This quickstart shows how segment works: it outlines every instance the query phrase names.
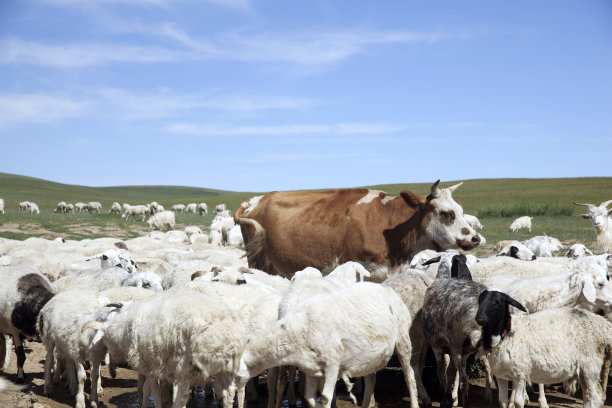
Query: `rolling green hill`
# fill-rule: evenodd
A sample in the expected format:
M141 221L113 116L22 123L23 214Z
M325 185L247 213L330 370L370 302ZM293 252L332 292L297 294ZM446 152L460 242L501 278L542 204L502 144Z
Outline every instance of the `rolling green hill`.
M119 238L130 238L147 232L145 223L122 220L120 216L107 214L112 202L140 204L156 201L169 209L171 205L179 203L206 202L210 208L225 202L232 211L243 201L259 193L251 192L238 192L179 186L144 186L90 187L57 183L40 179L0 172L0 197L5 200L6 214L0 216L0 237L24 239L30 236L52 237L57 236L73 239L95 238L101 236L115 236ZM547 234L558 238L567 243L580 242L593 247L594 235L590 222L579 217L585 209L571 205L572 201L593 203L597 205L601 202L612 198L612 177L593 178L523 179L483 179L465 180L463 185L453 195L463 206L465 212L478 216L485 227L481 232L489 241L477 253L491 252L493 244L502 239L524 239L536 235ZM101 214L78 213L74 214L54 214L53 210L59 201L74 202L101 201L103 208ZM413 184L393 184L369 186L395 195L406 189L424 195L428 193L432 183L417 183ZM189 225L209 226L213 214L202 217L192 214L177 214L177 229ZM514 218L523 215L534 216L532 233L525 230L513 233L507 229ZM27 200L36 202L41 210L41 215L31 215L18 210L18 202ZM457 182L443 181L439 187L447 187Z

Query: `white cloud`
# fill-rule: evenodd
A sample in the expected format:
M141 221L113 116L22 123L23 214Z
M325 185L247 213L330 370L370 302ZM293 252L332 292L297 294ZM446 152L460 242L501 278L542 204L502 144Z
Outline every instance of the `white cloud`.
M87 108L86 102L59 95L33 94L0 94L0 128L6 127L7 125L22 122L49 122L81 115Z
M0 42L0 64L25 64L58 67L83 67L103 64L132 62L141 63L158 63L165 62L178 63L192 60L222 60L273 63L284 63L313 68L341 61L380 45L431 42L439 41L443 36L436 33L427 33L364 31L305 31L297 33L278 32L261 34L244 32L224 34L207 38L191 36L168 23L153 27L144 26L139 22L126 25L118 25L115 29L126 32L131 31L145 37L149 35L162 36L175 42L175 47L166 47L106 42L90 43L48 44L16 38L8 38Z
M43 0L43 2L57 6L68 7L72 7L76 6L87 7L101 6L111 4L130 5L140 7L147 7L154 6L164 8L166 8L177 2L176 0ZM249 0L200 0L205 2L228 8L240 10L250 10L250 4Z
M165 131L175 134L192 135L229 136L258 136L265 135L269 136L286 135L299 135L332 134L336 135L359 134L385 134L394 133L408 128L408 126L391 124L375 123L347 123L327 125L328 124L303 124L281 125L264 125L240 126L229 124L208 124L204 125L193 123L177 123L166 126Z

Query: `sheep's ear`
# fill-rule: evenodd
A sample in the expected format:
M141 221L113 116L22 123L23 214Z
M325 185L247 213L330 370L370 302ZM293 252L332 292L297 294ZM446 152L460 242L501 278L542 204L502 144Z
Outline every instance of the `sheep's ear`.
M108 260L108 256L104 254L103 256L102 254L102 259L104 260Z
M516 246L511 246L510 249L510 257L517 258L518 258L518 254L519 250Z
M527 311L523 306L522 304L521 304L510 296L506 294L506 296L508 304L513 306L524 312L528 312Z
M488 294L489 292L490 291L486 290L480 293L478 301L479 305L480 305Z
M584 296L589 303L594 303L596 299L596 291L592 278L589 276L585 276L583 279L583 288L582 292Z
M422 266L426 266L431 264L434 263L440 262L441 258L441 256L437 256L439 257L432 258L422 263Z

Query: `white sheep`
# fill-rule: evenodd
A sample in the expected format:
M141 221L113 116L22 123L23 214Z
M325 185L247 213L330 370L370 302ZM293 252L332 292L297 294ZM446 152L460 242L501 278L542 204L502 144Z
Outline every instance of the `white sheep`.
M577 243L578 244L573 244L568 250L566 254L567 257L575 259L581 257L589 255L591 256L595 254L591 251L583 244Z
M103 252L90 257L85 260L90 261L96 259L100 259L100 266L103 270L104 268L117 267L122 268L128 272L133 272L138 266L134 260L133 260L129 251L117 249L111 249Z
M86 209L86 204L82 202L76 202L74 206L76 211L81 212L85 211Z
M56 358L58 362L55 366L57 379L59 367L64 363L68 374L71 393L76 399L75 408L85 408L84 385L86 378L86 373L82 361L101 361L104 357L105 352L94 349L89 350L81 345L79 341L81 328L84 323L93 319L96 311L108 303L109 299L92 291L82 290L72 290L57 294L42 308L37 320L37 326L39 330L41 339L46 349L44 380L45 378L44 391L48 397L53 392L52 367ZM99 366L91 374L91 388L90 399L94 404L97 400L97 394L102 391L99 370ZM72 378L73 368L76 368L76 378Z
M4 214L5 212L5 204L4 199L0 198L0 213Z
M513 241L501 250L496 256L506 256L522 260L528 261L537 259L535 253L524 244L517 241Z
M524 404L525 385L529 381L544 384L558 383L578 378L584 391L584 408L602 407L605 396L599 381L604 361L609 360L609 352L612 347L612 324L602 317L581 309L560 308L545 310L527 315L516 315L512 317L511 329L497 344L485 351L485 356L498 383L500 408L508 408L508 381L512 381L513 387L514 406L522 408ZM487 319L479 319L485 326L489 323ZM607 383L607 373L603 382Z
M199 203L197 207L197 213L202 216L208 214L208 207L206 203L202 202L203 203Z
M67 205L67 203L63 201L62 201L58 203L55 210L54 209L54 213L64 213Z
M86 210L89 212L94 212L99 213L102 207L101 203L100 202L96 202L92 201L86 204Z
M165 228L174 229L176 225L175 217L175 213L171 211L161 211L163 212L158 212L153 215L147 220L147 225L148 223L150 229L153 228L162 230Z
M400 360L410 395L412 408L418 408L415 378L410 364L411 346L408 335L411 319L409 311L398 295L390 288L370 282L361 282L334 293L315 296L302 302L281 319L266 328L250 339L241 359L238 385L244 384L252 377L268 368L284 365L295 365L306 374L306 399L311 407L315 406L316 390L321 391L321 404L327 408L331 407L336 381L340 377L348 384L348 377L366 376L363 407L368 407L373 401L373 390L377 371L384 367L394 352ZM239 407L243 407L243 401L239 400Z
M227 216L216 215L212 222L210 228L212 234L212 231L217 231L221 233L221 245L227 245L229 231L236 225L234 222L233 217Z
M24 211L29 209L29 206L30 202L28 201L22 201L24 202L19 202L18 206L19 210L24 210Z
M155 201L153 201L147 205L149 205L149 210L151 215L153 215L162 210L159 209L159 204Z
M33 213L40 214L40 212L39 208L37 204L33 202L29 202L28 207L30 214L35 214Z
M612 311L612 286L608 284L607 271L600 265L596 263L575 263L570 271L536 278L517 278L510 276L499 275L491 277L484 282L488 287L493 287L504 292L518 301L531 313L546 309L562 307L573 307L578 306L588 309L595 307L603 310L606 314ZM543 386L540 384L539 399L540 407L548 407ZM486 392L487 399L490 400L491 390L487 381ZM488 363L484 366L489 371Z
M196 213L197 205L196 203L188 203L185 208L185 212L188 213Z
M241 231L240 225L236 225L227 231L227 245L239 247L244 247L244 243L243 238Z
M183 204L176 204L171 206L170 210L174 212L183 212L185 209L185 205Z
M142 221L143 223L145 219L147 214L149 213L149 209L148 205L137 205L133 206L129 206L121 217L127 220L131 216L133 217L135 222L136 216L142 216Z
M160 291L162 287L160 277L151 271L130 273L123 269L116 267L102 269L91 269L74 272L74 273L64 276L52 283L53 291L57 293L64 291L73 289L94 290L99 291L118 286L131 286L146 287L156 291Z
M477 229L482 229L483 227L479 219L475 216L470 214L465 214L464 212L463 216L466 221L472 228Z
M74 213L75 209L75 207L72 203L68 203L65 208L65 213Z
M589 210L588 214L583 214L582 218L591 220L593 228L596 234L596 243L597 249L603 252L612 252L612 219L610 216L612 213L612 209L606 208L612 203L612 199L601 203L599 208L592 204L584 204L573 202L574 205L581 206L586 206Z
M224 408L231 408L233 404L233 383L247 339L246 326L240 312L231 308L221 301L198 293L183 293L180 297L170 294L162 295L141 301L121 308L112 319L101 324L97 322L90 322L83 327L83 331L92 328L98 330L93 340L101 339L114 361L120 362L125 361L136 371L151 380L154 397L160 395L159 382L165 380L173 382L176 390L172 407L185 407L188 398L190 387L194 385L205 385L212 377L216 375L216 387L222 391ZM159 398L154 404L160 404Z
M419 270L410 269L406 269L399 274L384 281L383 285L391 287L402 299L408 308L413 319L411 324L409 333L412 346L412 350L411 365L414 372L418 393L424 406L431 406L431 400L422 382L421 376L425 365L425 359L429 345L423 333L422 320L422 310L426 289L434 282L432 278Z
M113 202L113 203L109 211L110 214L120 214L122 210L122 209L121 205L117 202Z
M215 213L217 214L223 211L227 210L227 205L223 203L222 204L218 204L215 208Z
M185 227L184 232L188 235L186 236L190 237L195 234L203 234L203 232L200 227L192 225Z
M529 232L531 232L531 230L532 224L531 224L533 217L525 216L523 216L516 219L511 223L510 228L511 231L516 231L523 228L528 228Z

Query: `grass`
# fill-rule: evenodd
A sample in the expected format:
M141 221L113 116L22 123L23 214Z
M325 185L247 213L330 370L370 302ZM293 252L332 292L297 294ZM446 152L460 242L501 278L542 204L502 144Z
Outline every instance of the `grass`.
M140 204L156 201L168 209L176 203L206 202L211 210L218 204L223 203L233 210L243 201L262 192L238 192L179 186L146 186L90 187L56 183L40 179L4 173L0 173L0 197L5 199L6 214L0 216L0 237L15 239L24 239L31 236L42 236L47 237L62 236L69 239L80 239L110 236L126 239L141 235L147 231L147 226L139 221L124 221L120 216L108 214L112 202ZM571 205L571 201L598 203L612 198L612 177L600 178L521 179L485 179L465 180L464 185L454 192L454 196L462 205L465 212L478 216L485 227L481 232L487 239L487 244L476 250L476 255L492 254L494 244L500 240L513 239L522 240L537 235L547 234L557 238L567 244L581 242L592 248L596 239L590 223L578 216L585 212L584 208ZM79 213L71 214L57 214L52 212L59 201L74 202L101 201L103 208L100 214ZM392 184L369 186L396 195L404 189L423 195L429 194L431 183L413 184ZM201 216L177 213L177 230L189 225L196 225L206 229L210 224L214 215ZM513 219L525 215L533 216L532 231L522 230L510 233L509 226ZM27 200L36 202L42 212L38 216L17 210L18 202ZM439 187L447 187L458 182L441 182Z

